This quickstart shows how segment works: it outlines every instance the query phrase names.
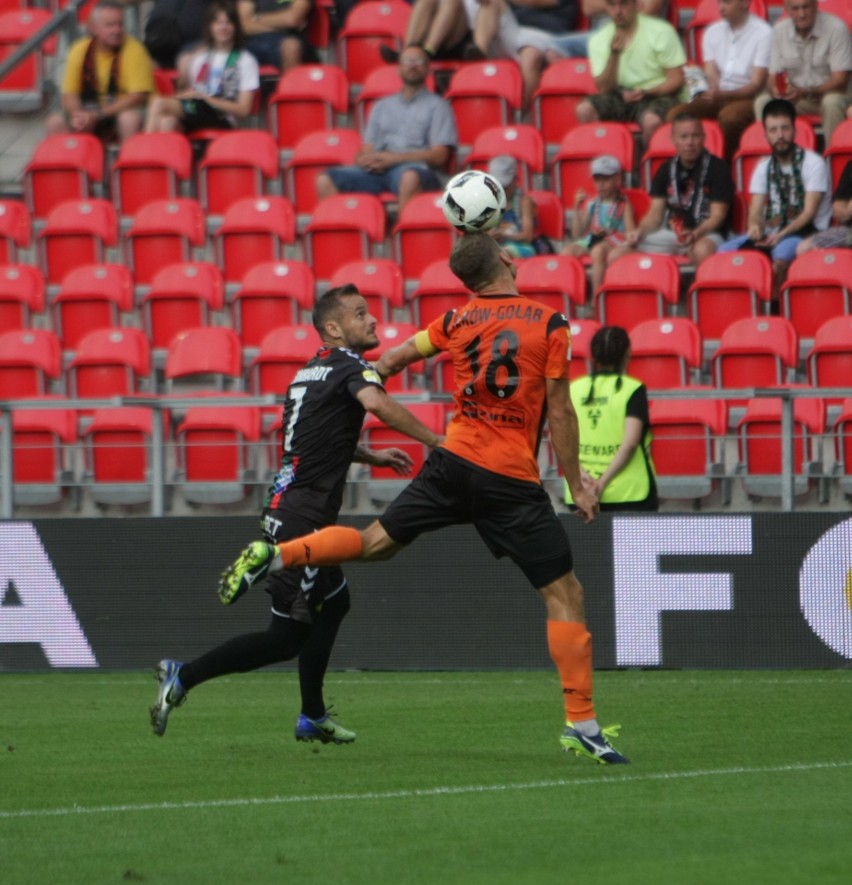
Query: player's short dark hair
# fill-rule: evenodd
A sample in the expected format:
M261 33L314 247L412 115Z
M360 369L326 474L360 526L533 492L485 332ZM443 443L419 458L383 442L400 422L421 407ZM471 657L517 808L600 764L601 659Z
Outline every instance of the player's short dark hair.
M494 238L484 233L464 234L453 247L449 261L450 269L469 290L476 291L492 281L499 273L502 265L499 246Z
M630 339L626 330L619 326L603 326L593 336L590 343L590 353L593 365L592 374L592 381L585 403L591 403L594 398L594 376L600 371L623 373L627 355L631 345ZM617 391L621 386L620 376L616 383Z
M315 304L312 314L312 322L318 333L323 336L325 324L342 305L342 298L354 295L361 295L356 285L350 283L330 289L321 295Z
M769 100L763 109L761 119L764 125L768 117L787 117L794 125L796 118L796 109L792 102L781 98Z

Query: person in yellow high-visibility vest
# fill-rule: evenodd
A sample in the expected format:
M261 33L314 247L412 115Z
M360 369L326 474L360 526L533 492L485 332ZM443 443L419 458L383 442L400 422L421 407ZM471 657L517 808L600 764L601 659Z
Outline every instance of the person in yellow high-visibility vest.
M604 326L594 334L591 343L592 374L575 379L570 388L571 399L579 421L579 456L584 482L597 494L601 510L658 510L658 501L654 467L651 455L651 436L647 390L643 383L625 373L630 357L630 340L626 330L617 326ZM570 505L574 502L566 485L565 501Z

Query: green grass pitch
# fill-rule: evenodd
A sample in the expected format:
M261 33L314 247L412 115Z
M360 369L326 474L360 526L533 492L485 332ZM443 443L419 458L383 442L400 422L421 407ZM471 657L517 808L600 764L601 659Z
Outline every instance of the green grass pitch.
M852 671L630 671L596 673L597 704L601 722L623 724L617 746L634 760L630 766L604 767L562 753L558 745L561 699L555 675L548 672L330 673L326 693L343 723L359 732L354 746L298 745L292 737L298 694L294 673L269 671L222 679L199 687L173 716L163 739L151 735L147 710L157 691L150 673L0 674L0 880L6 885L57 883L253 883L487 883L600 883L672 885L816 885L852 882Z

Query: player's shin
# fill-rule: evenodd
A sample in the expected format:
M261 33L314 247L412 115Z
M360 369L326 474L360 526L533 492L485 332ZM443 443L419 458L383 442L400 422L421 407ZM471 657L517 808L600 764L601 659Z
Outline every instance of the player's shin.
M592 698L592 652L591 635L584 624L577 622L560 621L549 619L547 623L547 635L550 654L559 674L562 687L565 706L566 720L575 723L596 719Z
M360 532L354 528L342 526L331 526L306 536L280 543L278 547L281 554L282 563L284 568L310 566L330 566L349 561L355 561L361 558L363 550L363 542Z

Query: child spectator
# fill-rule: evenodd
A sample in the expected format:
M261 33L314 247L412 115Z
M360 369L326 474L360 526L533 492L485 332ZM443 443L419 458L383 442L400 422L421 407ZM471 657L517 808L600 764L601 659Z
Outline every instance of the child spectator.
M635 230L636 223L632 207L621 188L622 170L618 159L610 155L603 155L593 160L591 170L597 194L593 199L586 201L587 194L580 188L576 193L575 208L572 219L572 236L575 241L564 248L563 253L579 257L590 256L592 264L591 274L592 292L596 291L602 284L610 250L625 244L625 235Z

